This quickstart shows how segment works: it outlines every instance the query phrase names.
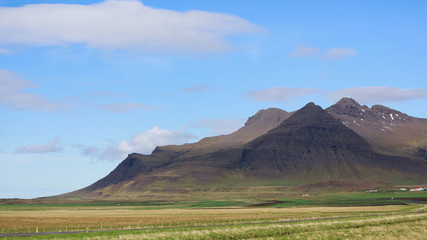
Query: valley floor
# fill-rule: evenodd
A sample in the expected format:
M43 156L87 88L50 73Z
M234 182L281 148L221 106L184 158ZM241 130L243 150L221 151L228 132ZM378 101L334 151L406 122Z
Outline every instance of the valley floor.
M312 196L293 199L269 200L257 203L250 201L210 201L167 203L163 202L127 203L108 202L92 203L30 204L0 204L0 238L5 239L25 238L16 234L32 235L31 239L413 239L425 239L427 231L427 192L422 193L385 193L371 194L365 193L327 196ZM35 235L38 233L56 233L52 235Z

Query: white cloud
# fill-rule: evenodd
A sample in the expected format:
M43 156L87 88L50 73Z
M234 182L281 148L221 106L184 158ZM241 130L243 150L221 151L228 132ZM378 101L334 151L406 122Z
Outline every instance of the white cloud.
M144 50L160 51L171 50L197 52L208 52L223 51L231 48L224 38L228 35L247 33L262 31L260 27L236 16L225 14L200 11L192 11L180 12L162 9L157 9L146 6L135 0L108 0L103 2L89 5L65 4L33 4L20 7L0 7L0 44L19 43L37 45L54 45L83 44L93 48L109 49L140 48Z
M358 54L356 50L351 48L340 48L336 47L331 49L325 53L324 58L327 60L333 60L342 59L351 56L357 56Z
M12 51L4 48L0 48L0 55L7 55L12 54Z
M98 154L101 150L100 148L94 145L88 146L80 144L77 144L76 147L79 148L82 153L83 154L87 156L94 156Z
M23 153L27 154L38 153L42 153L40 154L46 153L59 152L63 151L63 148L59 146L58 145L59 141L59 137L55 137L54 140L51 141L46 144L31 144L21 147L17 148L15 151L15 153Z
M102 105L98 106L103 110L108 112L119 113L127 113L134 110L143 109L148 109L151 107L146 105L145 105L135 102L128 102L126 103L115 103Z
M0 69L0 105L1 105L15 109L28 110L48 111L64 109L65 105L55 102L40 95L33 93L26 92L29 89L34 88L37 86L29 81L24 80L14 73L4 69Z
M319 54L320 52L321 51L317 48L313 48L304 46L297 46L293 52L288 53L289 58L290 57L301 58L305 58L315 56Z
M336 47L330 49L322 54L324 59L329 60L335 60L344 59L350 56L356 56L359 54L358 53L355 49L351 48L342 48ZM308 58L316 56L322 53L319 49L319 48L303 46L297 46L294 51L287 54L287 56L295 58Z
M202 85L198 85L191 87L181 89L181 92L192 92L190 93L197 92L202 92L206 91L210 89L210 86L206 84L200 84Z
M271 102L287 101L294 97L308 95L315 93L320 91L318 89L308 88L298 88L278 87L273 87L268 89L248 92L246 96L254 100L259 101L273 101Z
M213 130L208 134L217 135L224 134L228 134L233 132L237 130L241 127L242 127L244 123L244 119L221 119L223 120L217 119L201 119L201 120L191 125L194 127L199 128L208 128Z
M156 126L149 130L144 132L140 132L134 135L130 140L112 144L105 149L98 155L98 159L105 160L112 160L117 161L122 160L129 154L134 152L147 154L152 152L156 146L160 146L176 144L182 144L187 142L192 139L197 138L192 134L187 132L183 129L175 131L172 131L164 129L160 129L160 127Z
M28 91L37 87L34 83L23 79L15 73L4 69L0 69L0 106L4 106L12 109L40 111L57 111L70 109L79 105L86 105L90 102L97 101L92 99L87 100L72 96L65 97L58 101L47 98L39 94L29 92ZM135 102L120 102L122 103L98 104L92 104L92 106L108 112L117 113L126 113L139 109L146 110L154 107ZM128 94L109 92L101 92L92 94L92 96L106 98L128 97Z
M103 92L97 92L91 93L92 96L101 97L118 97L122 98L123 97L129 97L129 94L124 93L120 93L105 91Z
M361 103L366 104L374 104L384 102L394 102L410 100L417 99L427 99L427 91L423 89L401 89L393 87L378 86L374 87L367 87L351 88L343 89L328 93L329 100L333 102L337 101L343 97L349 97L353 98Z
M298 96L308 96L316 94L327 97L330 102L335 102L344 97L350 97L364 104L374 104L386 102L395 102L419 99L427 99L427 90L423 89L402 89L393 87L379 86L375 86L373 87L365 87L349 88L332 91L328 91L310 88L297 88L275 87L264 90L254 91L247 93L246 96L256 101L287 101Z

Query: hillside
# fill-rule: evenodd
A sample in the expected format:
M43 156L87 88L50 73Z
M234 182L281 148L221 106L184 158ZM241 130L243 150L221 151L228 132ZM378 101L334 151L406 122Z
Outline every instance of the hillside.
M279 109L262 110L248 120L242 128L231 134L203 139L197 143L174 146L157 147L151 155L131 154L106 177L83 189L59 196L63 198L96 199L186 199L196 196L208 198L214 194L216 198L223 195L232 196L279 196L284 187L324 181L336 180L352 182L369 182L401 184L414 183L426 183L427 163L423 155L417 155L412 145L399 144L399 135L403 135L403 142L418 141L419 146L425 146L427 141L421 142L423 131L415 135L403 134L405 129L412 129L416 127L426 127L425 120L413 118L394 110L379 106L371 107L361 106L353 100L346 98L325 110L311 102L292 114ZM377 121L386 116L391 116L392 122ZM378 124L384 127L389 127L394 131L378 130ZM394 151L397 146L400 151Z

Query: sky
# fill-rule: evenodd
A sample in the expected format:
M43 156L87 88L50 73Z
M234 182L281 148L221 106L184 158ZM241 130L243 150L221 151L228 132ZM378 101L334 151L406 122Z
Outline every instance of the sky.
M259 110L274 107L293 112L312 101L325 109L343 97L351 97L363 105L381 104L416 117L427 118L427 2L422 0L406 1L317 1L179 0L106 0L72 1L50 0L0 0L0 198L35 198L65 193L85 187L107 175L131 152L149 154L156 146L194 142L208 136L231 133L244 125L245 121Z

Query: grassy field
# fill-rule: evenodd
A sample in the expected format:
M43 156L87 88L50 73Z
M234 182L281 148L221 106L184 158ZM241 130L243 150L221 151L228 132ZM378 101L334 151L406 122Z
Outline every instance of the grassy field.
M312 222L284 223L279 223L252 225L237 225L213 227L181 228L172 228L122 232L116 231L108 232L68 235L45 236L44 239L410 239L414 240L418 239L423 240L427 234L427 213L422 214L409 214L394 216L327 220Z
M31 239L409 239L413 240L420 239L424 239L427 234L427 213L417 213L415 214L408 213L404 214L380 216L358 217L339 219L333 219L314 221L304 221L288 223L243 224L237 223L225 226L169 227L154 229L119 231L93 232L86 233L68 234L48 235L32 237ZM10 237L4 239L18 239Z
M213 238L224 239L228 236L234 236L229 239L254 238L280 238L282 233L293 234L291 238L300 238L305 239L316 229L323 232L326 239L334 230L346 238L353 236L347 234L354 234L354 239L359 238L363 232L358 231L358 224L362 224L364 228L374 232L378 229L394 226L392 230L405 233L410 229L417 232L426 231L427 214L412 214L414 211L427 210L425 205L413 202L427 199L427 192L413 193L390 192L388 193L336 193L332 195L319 195L304 197L285 198L276 200L199 201L175 202L104 202L48 204L6 204L0 205L0 226L1 234L11 233L46 232L90 231L99 230L147 229L143 231L132 232L128 231L116 231L81 234L45 236L37 236L37 239L48 238L62 239L66 236L71 238L100 239L108 238L137 239L143 238L154 239L160 238L169 239L175 236L185 239L198 239ZM310 220L319 218L332 218L332 220L301 223L273 224L262 224L270 222ZM194 228L194 226L212 226ZM336 219L340 217L346 217L346 219Z

